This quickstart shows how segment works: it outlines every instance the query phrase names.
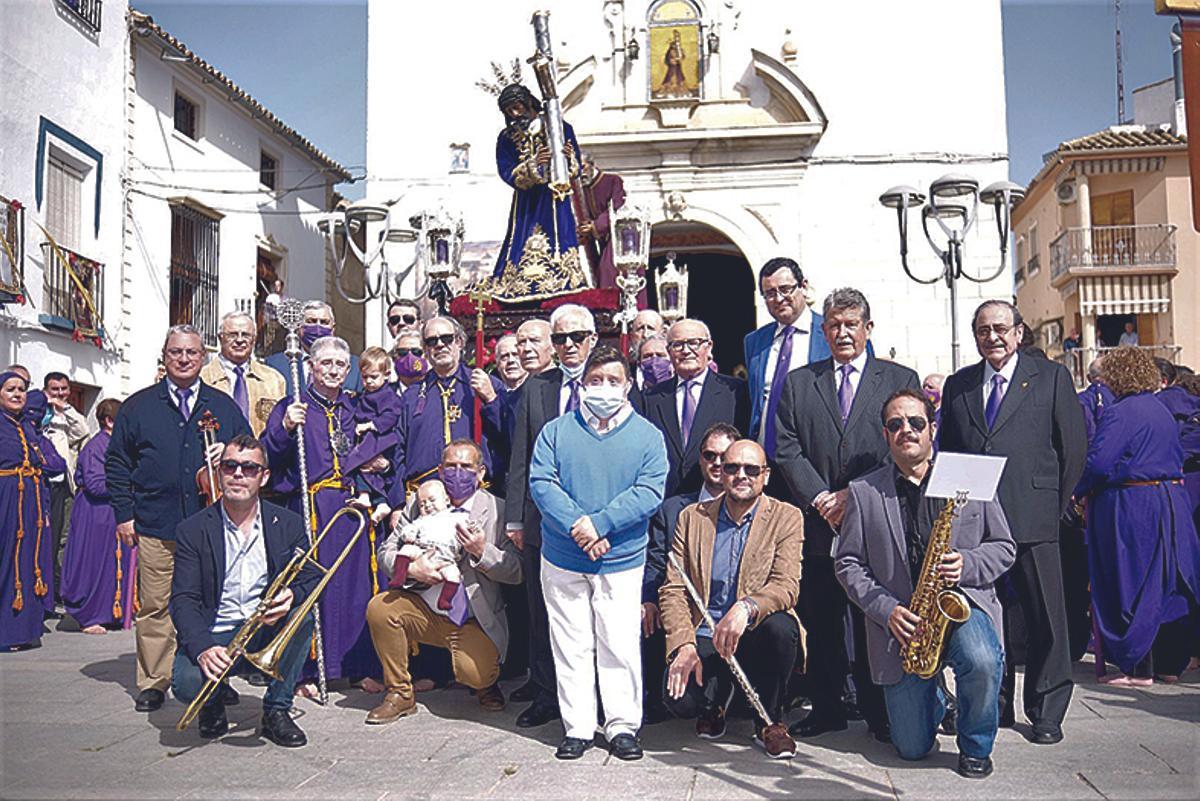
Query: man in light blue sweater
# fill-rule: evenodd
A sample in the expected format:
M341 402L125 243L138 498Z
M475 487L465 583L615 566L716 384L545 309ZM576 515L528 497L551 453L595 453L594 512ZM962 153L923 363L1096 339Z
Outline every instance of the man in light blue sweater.
M612 347L598 347L587 360L580 410L558 417L544 426L534 445L529 474L529 492L541 515L542 559L541 584L545 598L565 735L555 754L560 759L577 759L593 744L597 715L594 689L598 681L606 718L603 729L612 755L628 760L643 756L637 733L641 724L641 672L640 641L641 585L650 519L662 502L668 467L665 443L658 429L634 412L628 401L630 383L625 359Z

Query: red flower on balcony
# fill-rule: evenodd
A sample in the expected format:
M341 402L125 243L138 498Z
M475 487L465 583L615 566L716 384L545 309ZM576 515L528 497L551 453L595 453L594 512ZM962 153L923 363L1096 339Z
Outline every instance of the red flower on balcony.
M18 200L14 199L9 202L10 208L14 211L19 211L23 209L23 204Z

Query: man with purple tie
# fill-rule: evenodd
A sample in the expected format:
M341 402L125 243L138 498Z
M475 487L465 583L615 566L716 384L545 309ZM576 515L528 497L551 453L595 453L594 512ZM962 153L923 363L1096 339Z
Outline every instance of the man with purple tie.
M867 346L872 327L869 303L860 291L848 288L833 291L824 301L823 332L832 356L788 373L778 405L776 462L789 490L788 500L805 511L804 571L800 586L799 616L807 631L807 678L813 712L791 730L803 738L847 728L847 714L841 700L849 663L846 635L847 595L835 578L832 550L845 511L849 482L875 470L889 458L889 449L877 417L886 399L899 389L920 390L918 374L906 367L874 358ZM856 647L854 678L860 709L876 739L887 741L890 731L881 690L871 682L867 661L862 613L855 607L851 611Z
M200 379L205 383L231 396L249 423L256 437L260 436L275 405L286 394L287 384L284 376L253 356L256 338L255 319L244 311L231 311L222 316L218 337L221 351L201 369Z

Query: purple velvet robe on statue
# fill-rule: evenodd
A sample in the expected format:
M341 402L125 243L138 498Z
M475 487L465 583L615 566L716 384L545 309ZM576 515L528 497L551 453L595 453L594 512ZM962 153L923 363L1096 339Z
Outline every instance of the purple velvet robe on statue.
M22 467L43 470L42 478L12 474L0 475L0 649L36 642L42 635L44 613L54 604L53 543L49 520L50 499L46 476L65 473L66 464L49 441L40 435L29 421L17 419L0 411L0 473L8 473ZM18 580L21 585L20 609L14 609ZM46 594L37 594L38 568ZM42 504L39 509L37 501L39 483ZM39 520L41 533L40 547L38 542ZM24 534L18 543L18 531Z
M1125 396L1106 408L1090 444L1086 468L1077 491L1088 496L1087 529L1092 598L1105 656L1128 675L1150 650L1160 626L1184 616L1195 608L1196 591L1200 586L1200 554L1188 496L1182 484L1182 455L1177 424L1169 412L1150 392Z
M76 466L75 479L78 489L71 513L69 534L63 556L61 596L66 609L82 627L110 624L119 619L125 629L132 626L136 550L121 543L116 534L116 525L105 481L105 453L111 438L109 433L101 431L82 448ZM120 614L114 614L114 604L119 606Z
M325 589L318 603L320 608L326 671L328 679L380 676L381 670L366 624L366 607L375 590L371 569L373 548L366 529ZM303 432L305 439L307 478L310 486L334 477L335 455L331 442L327 409L333 412L335 432L339 424L349 444L354 440L354 411L352 398L344 392L331 404L317 397L311 386L306 393L307 416ZM302 514L301 487L295 438L286 431L282 421L291 399L283 399L277 403L268 420L262 439L268 453L272 489L284 496L288 508ZM317 535L339 509L343 508L353 495L353 475L346 475L342 457L337 457L337 466L343 470L340 486L320 489L313 497ZM343 516L321 543L318 554L321 564L328 566L337 558L357 529L353 516ZM309 660L304 675L309 678L316 675L315 661Z

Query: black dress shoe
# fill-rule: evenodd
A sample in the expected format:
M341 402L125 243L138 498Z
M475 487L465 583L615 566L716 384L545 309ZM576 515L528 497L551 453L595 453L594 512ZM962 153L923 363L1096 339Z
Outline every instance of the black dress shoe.
M848 725L846 719L831 719L823 716L815 718L812 714L789 728L789 734L804 738L817 736L830 732L847 730Z
M164 694L161 690L153 689L148 689L140 692L135 699L135 710L139 712L151 712L160 708L164 701Z
M543 703L535 702L519 715L516 721L517 728L533 728L561 718L559 707Z
M218 694L222 703L226 706L237 706L240 702L240 697L239 693L226 683L221 683Z
M260 687L264 687L268 686L271 680L267 675L258 670L254 670L249 673L245 677L247 681L251 686Z
M298 748L307 744L307 737L292 719L286 710L275 709L264 711L261 722L260 735L282 747L291 748Z
M617 758L622 760L629 761L641 759L643 756L643 750L638 739L635 735L627 733L623 733L615 736L610 743L610 753Z
M555 754L556 758L563 760L572 760L580 758L593 744L592 740L570 737L564 737L557 748Z
M523 703L532 701L536 695L537 687L532 681L528 681L515 690L509 695L509 699L514 702Z
M883 722L877 724L869 729L870 734L879 742L889 744L892 742L890 726L890 722Z
M202 738L211 739L222 736L228 732L228 723L224 705L218 701L207 704L201 708L199 715L199 733Z
M1048 745L1057 744L1063 740L1063 734L1061 726L1055 723L1039 721L1033 725L1032 732L1029 739L1034 744Z
M942 720L939 726L940 733L950 736L955 736L957 733L957 710L956 705L948 704Z
M990 757L981 758L976 758L970 757L964 754L960 754L958 758L957 771L961 776L971 779L980 779L985 778L991 775L993 771L993 763Z

